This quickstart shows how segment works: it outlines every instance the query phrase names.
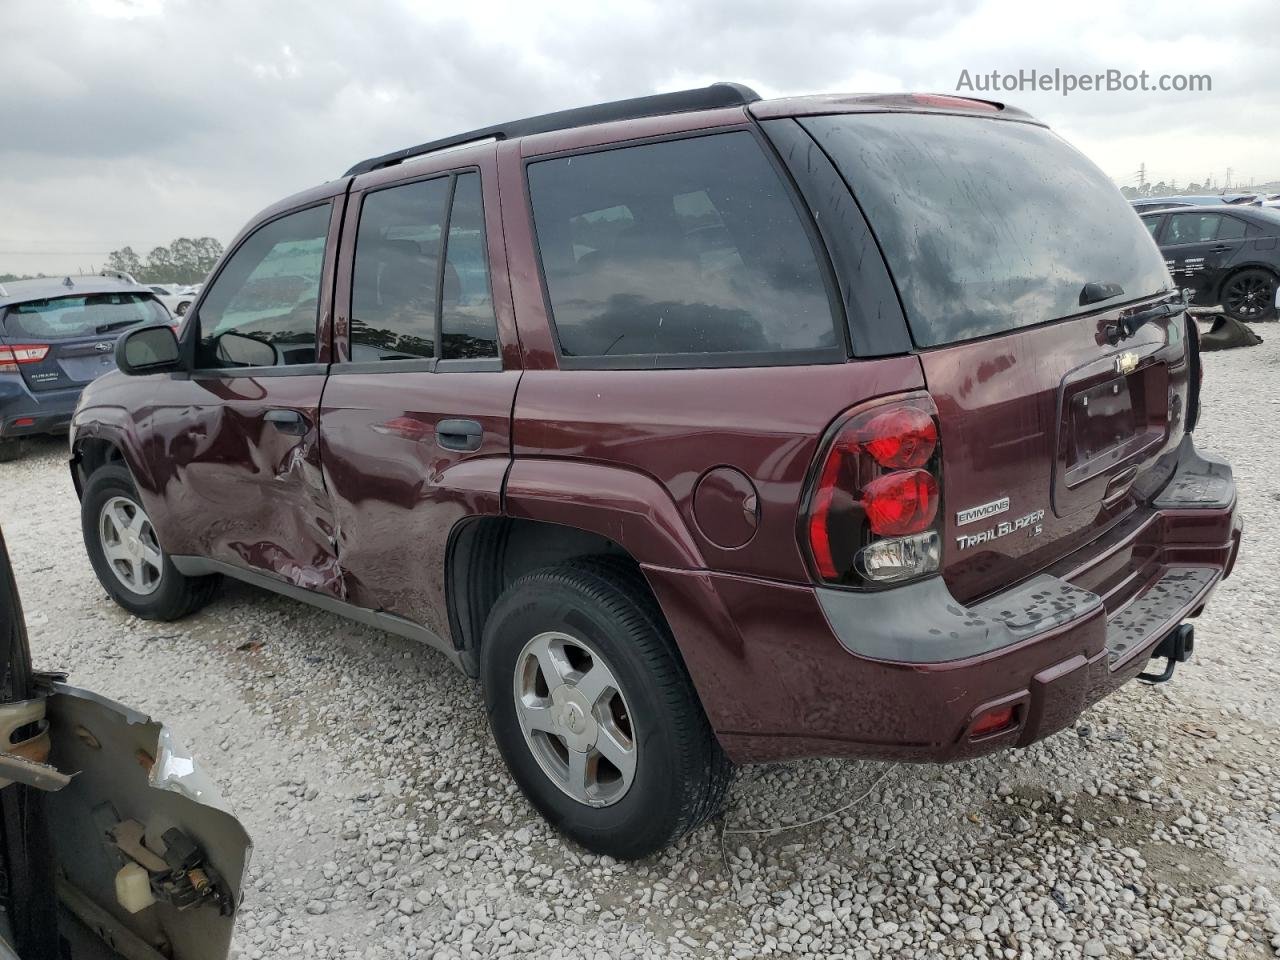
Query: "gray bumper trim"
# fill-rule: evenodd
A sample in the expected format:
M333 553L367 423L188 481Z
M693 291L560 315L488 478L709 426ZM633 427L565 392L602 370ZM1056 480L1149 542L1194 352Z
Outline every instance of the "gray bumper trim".
M965 607L953 598L940 576L877 593L861 593L825 588L816 591L824 613L841 644L852 653L869 658L914 663L936 663L957 660L1003 648L1104 611L1101 598L1051 575L1042 575L972 607Z

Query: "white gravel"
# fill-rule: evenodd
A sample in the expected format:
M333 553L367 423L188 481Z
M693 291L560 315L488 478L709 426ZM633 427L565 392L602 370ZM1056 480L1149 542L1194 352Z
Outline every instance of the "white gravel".
M863 802L818 825L769 835L728 832L713 823L658 858L630 866L583 853L559 841L512 786L486 729L478 691L434 652L234 583L203 613L175 625L137 622L109 603L85 560L62 441L41 442L27 460L0 466L0 515L26 605L37 663L172 723L220 783L257 843L236 946L241 957L750 957L784 954L859 957L1205 957L1260 958L1280 954L1280 596L1274 587L1280 553L1280 329L1260 348L1207 356L1206 410L1198 441L1234 462L1246 525L1246 546L1235 573L1197 626L1197 660L1163 688L1129 687L1092 710L1073 728L1029 750L944 768L829 761L789 763L747 770L732 790L728 831L800 822L843 805L884 776Z

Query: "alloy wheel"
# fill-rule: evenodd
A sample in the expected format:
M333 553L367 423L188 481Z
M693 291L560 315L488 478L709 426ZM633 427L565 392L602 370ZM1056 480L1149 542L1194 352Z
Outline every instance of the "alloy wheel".
M1275 281L1268 275L1260 271L1245 271L1231 280L1224 291L1222 301L1226 312L1236 319L1245 320L1256 320L1261 318L1272 308L1275 291Z
M118 496L110 499L103 505L99 515L98 531L103 554L109 567L121 584L134 594L149 595L159 588L163 566L163 556L152 523L142 507L129 498Z
M594 807L610 806L623 798L634 780L638 750L632 715L616 677L604 659L583 640L553 630L533 636L516 659L513 690L518 720L529 748L546 776L563 792L575 800Z

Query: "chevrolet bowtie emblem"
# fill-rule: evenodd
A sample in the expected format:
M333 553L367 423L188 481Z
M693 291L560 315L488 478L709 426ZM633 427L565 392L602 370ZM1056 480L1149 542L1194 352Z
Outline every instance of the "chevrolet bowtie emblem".
M1125 352L1115 358L1115 368L1117 373L1124 375L1131 373L1135 370L1139 362L1139 357L1137 353L1131 352Z

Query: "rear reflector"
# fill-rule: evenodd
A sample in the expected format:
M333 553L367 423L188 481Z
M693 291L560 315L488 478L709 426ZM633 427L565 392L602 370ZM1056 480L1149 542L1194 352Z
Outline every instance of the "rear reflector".
M0 373L16 371L18 365L41 362L48 354L50 347L46 344L39 345L0 345Z
M26 427L34 425L34 418L27 417L25 418L20 418L13 421L12 426L17 427Z
M1010 705L992 709L980 715L973 724L970 730L970 737L975 738L1001 731L1014 725L1016 706Z

